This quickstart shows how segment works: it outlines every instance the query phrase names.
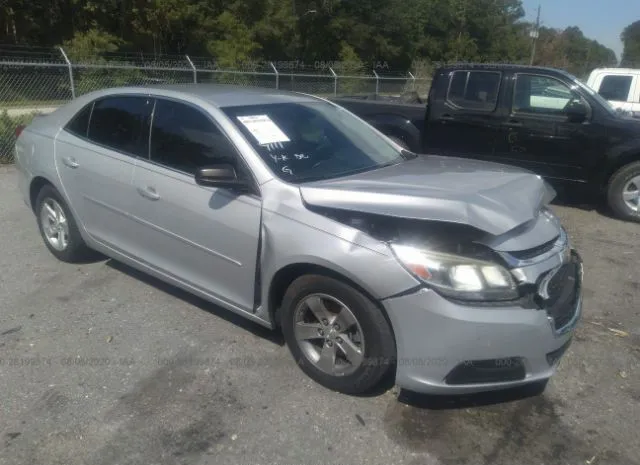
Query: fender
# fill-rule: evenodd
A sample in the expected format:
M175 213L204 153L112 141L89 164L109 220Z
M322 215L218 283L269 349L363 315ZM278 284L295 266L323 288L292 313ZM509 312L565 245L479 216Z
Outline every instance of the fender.
M603 158L600 166L596 168L596 178L598 185L605 187L613 174L621 167L635 161L640 161L640 136L626 141L609 149Z

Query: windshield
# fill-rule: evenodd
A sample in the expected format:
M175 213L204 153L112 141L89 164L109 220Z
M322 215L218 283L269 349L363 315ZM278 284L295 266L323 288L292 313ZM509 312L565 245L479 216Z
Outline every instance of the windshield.
M343 109L324 102L305 102L301 103L285 103L228 107L222 109L243 134L274 173L283 180L294 183L316 180L329 179L388 166L415 156L398 148L384 137L372 131L370 127Z

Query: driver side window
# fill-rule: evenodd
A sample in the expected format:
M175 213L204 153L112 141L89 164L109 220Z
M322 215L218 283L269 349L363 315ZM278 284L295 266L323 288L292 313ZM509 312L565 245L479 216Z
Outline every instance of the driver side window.
M561 116L565 113L565 109L570 102L577 100L582 101L582 98L571 90L568 86L560 81L550 77L522 74L516 76L512 111L516 113L550 115L554 115Z
M222 132L204 113L189 105L169 100L157 99L153 117L150 146L150 160L170 168L190 174L194 174L198 168L214 163L230 163L237 167L237 157L235 149L227 138Z

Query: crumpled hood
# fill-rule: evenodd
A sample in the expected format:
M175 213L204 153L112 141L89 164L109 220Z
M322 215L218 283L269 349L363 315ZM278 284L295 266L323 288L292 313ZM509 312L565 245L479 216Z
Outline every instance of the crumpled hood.
M501 235L537 217L541 207L549 203L555 196L555 191L537 175L507 165L450 157L425 155L396 165L332 180L318 181L302 185L300 189L303 200L310 205L402 218L451 222L469 225L493 235Z

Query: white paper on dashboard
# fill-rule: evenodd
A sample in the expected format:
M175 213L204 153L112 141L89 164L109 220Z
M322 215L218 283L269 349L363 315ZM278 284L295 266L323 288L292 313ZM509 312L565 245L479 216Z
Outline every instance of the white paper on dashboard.
M249 131L261 145L282 142L288 142L290 140L282 130L266 115L252 115L248 116L238 116L237 118Z

